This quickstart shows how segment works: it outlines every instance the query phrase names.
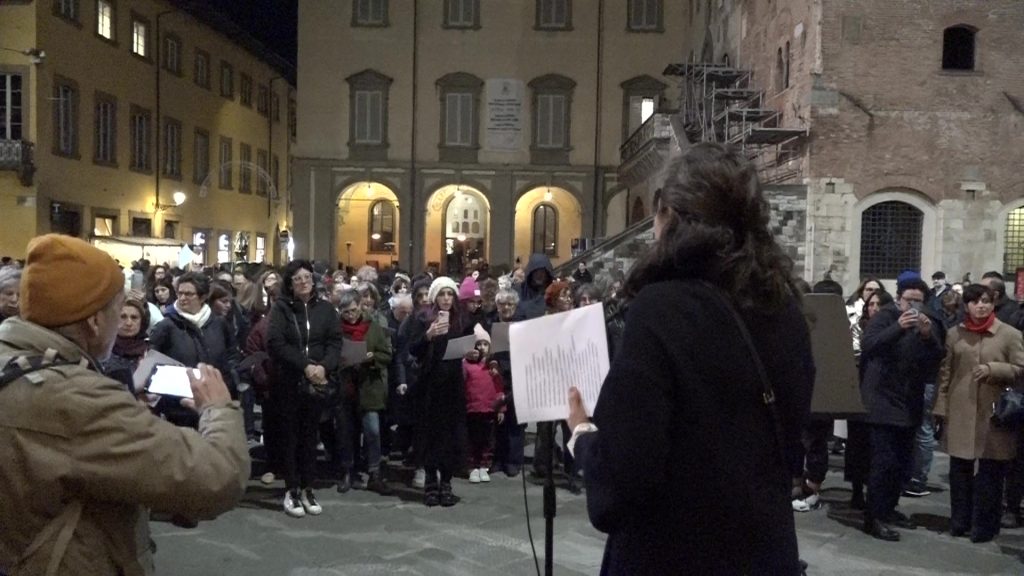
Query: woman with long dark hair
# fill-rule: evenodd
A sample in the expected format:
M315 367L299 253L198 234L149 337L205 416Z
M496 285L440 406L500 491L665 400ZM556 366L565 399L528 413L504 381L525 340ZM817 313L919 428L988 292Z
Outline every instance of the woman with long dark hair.
M453 506L458 500L452 492L451 480L455 471L465 464L463 457L466 406L462 365L462 358L444 360L448 341L473 333L473 327L466 319L456 302L458 286L451 278L439 277L431 283L428 296L431 306L420 310L410 320L409 352L418 362L420 368L416 386L410 390L411 397L418 406L420 428L416 437L416 450L424 465L425 471L424 501L427 506Z
M289 263L284 271L282 292L271 310L267 341L268 352L276 369L276 377L272 382L271 395L278 404L281 429L284 435L283 452L286 492L283 505L287 515L294 517L319 514L323 511L312 491L315 475L317 432L320 416L326 402L325 398L336 392L336 374L340 360L342 337L337 315L329 303L318 298L315 288L312 262L297 260Z
M755 168L737 149L702 142L671 162L664 187L653 197L655 244L632 268L622 291L630 303L621 353L616 356L598 398L593 423L588 422L578 389L570 392L571 447L584 474L590 520L608 535L602 572L609 575L726 574L797 575L801 570L790 498L790 472L785 453L798 442L809 413L814 371L807 326L791 279L792 265L769 229L769 206L763 195Z

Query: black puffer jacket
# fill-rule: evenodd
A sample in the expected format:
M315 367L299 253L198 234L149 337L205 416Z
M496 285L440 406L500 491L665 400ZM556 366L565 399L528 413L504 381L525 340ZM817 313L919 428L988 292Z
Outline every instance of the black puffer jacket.
M150 335L150 349L160 352L190 367L194 367L201 363L211 364L220 370L229 385L237 385L236 369L240 358L240 352L235 339L234 329L222 318L212 314L201 330L177 313L176 309L172 307L165 316L164 320L157 324Z
M330 303L314 297L308 302L281 298L276 301L270 313L270 324L267 337L268 352L276 368L277 383L283 386L297 385L303 378L305 368L310 365L322 365L329 376L335 374L339 366L342 346L342 337L339 318Z

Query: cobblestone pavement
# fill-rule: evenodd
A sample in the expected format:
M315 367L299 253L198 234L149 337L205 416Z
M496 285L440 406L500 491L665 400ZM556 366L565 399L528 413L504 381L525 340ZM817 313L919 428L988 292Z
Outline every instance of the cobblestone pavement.
M331 485L324 484L317 493L324 508L322 516L291 519L281 510L282 482L267 488L254 481L242 506L215 521L202 523L195 529L181 529L164 523L152 523L157 549L158 574L172 576L368 576L375 575L514 576L535 574L524 509L522 477L510 478L497 472L489 484L472 485L458 478L453 485L463 501L452 509L427 508L421 504L419 492L395 483L400 492L391 498L361 491L338 495ZM843 506L850 495L841 479L841 470L831 471L823 494L826 504L822 509L798 515L797 522L802 556L810 565L809 574L848 575L1024 575L1024 530L1006 531L993 543L977 544L945 534L949 512L948 487L944 479L949 459L937 453L933 475L934 494L920 499L902 498L901 510L922 525L916 531L903 531L902 543L878 542L859 531L859 518ZM558 491L558 516L556 520L555 573L561 576L597 575L605 538L586 521L585 496L571 495L564 487ZM527 491L534 538L543 568L542 488L528 481ZM394 476L411 477L411 470L395 470Z

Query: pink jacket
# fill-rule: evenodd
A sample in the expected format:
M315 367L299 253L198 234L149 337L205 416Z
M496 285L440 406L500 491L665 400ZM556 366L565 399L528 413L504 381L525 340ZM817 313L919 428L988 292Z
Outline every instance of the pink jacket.
M467 413L496 413L495 405L500 397L504 392L504 384L501 376L493 376L490 372L487 361L482 361L478 363L471 363L464 360L463 365L467 406ZM501 407L500 411L504 411L505 407Z

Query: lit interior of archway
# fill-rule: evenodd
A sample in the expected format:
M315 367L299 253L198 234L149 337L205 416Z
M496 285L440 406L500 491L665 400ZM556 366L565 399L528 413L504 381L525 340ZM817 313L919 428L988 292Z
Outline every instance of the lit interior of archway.
M369 263L375 263L381 268L388 266L392 261L398 259L399 239L399 205L397 196L388 186L375 182L359 182L346 188L339 198L337 208L336 256L341 264L358 268ZM387 238L371 238L371 210L378 201L389 203L393 206L390 228L393 232L392 241L395 246L371 246L375 239L379 245ZM387 211L383 210L382 216L386 216Z
M534 229L534 216L538 207L544 204L554 207L557 215L557 240L555 244L555 254L548 254L554 265L571 259L571 241L582 236L582 210L580 204L572 193L562 188L553 186L535 188L527 192L517 201L515 211L515 257L525 263L533 251Z
M441 272L448 272L448 263L453 251L458 251L460 246L466 257L475 252L480 258L489 259L490 234L490 205L485 195L475 188L463 185L448 185L439 189L432 194L427 203L424 250L424 262L439 264Z

